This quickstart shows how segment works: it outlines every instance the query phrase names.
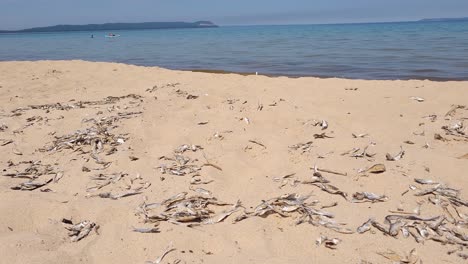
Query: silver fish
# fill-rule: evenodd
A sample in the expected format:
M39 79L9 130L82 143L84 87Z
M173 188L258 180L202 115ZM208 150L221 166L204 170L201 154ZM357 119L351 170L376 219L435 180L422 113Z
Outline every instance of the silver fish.
M370 230L373 222L376 221L372 218L369 219L363 224L357 228L357 232L360 234L364 233Z
M403 158L403 157L405 153L405 151L401 148L403 147L400 147L401 149L399 153L394 156L390 155L392 154L387 153L386 155L386 159L389 161L397 161Z
M133 232L144 233L160 233L159 228L155 227L149 228L138 228L132 227L133 231Z
M157 264L161 263L164 257L169 253L175 250L177 250L173 247L173 243L171 242L166 248L160 257L153 262L154 261L148 261L145 263L150 264Z

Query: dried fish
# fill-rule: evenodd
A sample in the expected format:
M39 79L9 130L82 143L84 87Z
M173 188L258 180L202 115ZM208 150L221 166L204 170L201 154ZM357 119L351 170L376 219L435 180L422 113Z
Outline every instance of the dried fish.
M139 214L143 214L146 222L151 222L155 223L165 221L175 224L190 227L202 224L212 224L220 222L236 211L237 207L241 206L239 201L231 210L225 211L218 215L208 206L213 205L220 206L231 205L226 203L220 202L215 197L195 196L186 197L187 193L183 192L161 202L156 207L144 204L140 207ZM154 209L159 209L157 213L153 213Z
M418 102L424 102L425 100L425 99L420 97L414 96L410 97L410 99L412 99Z
M467 106L459 105L453 105L451 109L445 114L445 117L452 116L450 117L454 116L457 109L463 109Z
M419 179L415 178L414 181L420 184L431 184L429 185L435 184L439 184L439 183L432 181L434 180L426 179Z
M360 234L364 233L370 230L372 225L375 220L372 218L368 219L367 221L357 228L357 232Z
M296 144L288 147L291 149L296 150L300 150L302 154L306 152L309 152L312 147L312 141L307 141L309 142Z
M202 150L203 148L201 146L197 145L191 145L185 144L178 147L174 150L174 153L181 154L188 150L192 150L190 151L195 152L198 150Z
M163 252L161 256L153 262L154 261L148 261L145 263L150 264L160 264L165 256L169 253L176 250L176 248L174 248L172 241L166 248Z
M438 140L445 142L449 140L445 138L440 135L441 134L435 133L434 135L434 139L437 140Z
M37 189L46 185L52 182L53 178L48 179L50 180L42 181L34 181L24 182L16 186L10 188L13 190L31 191Z
M360 152L360 148L354 148L353 150L346 152L342 154L343 156L349 154L351 151L351 155L349 156L356 158L371 158L375 156L375 154L371 154L367 152L367 151L369 147L370 146L374 144L371 144L367 146Z
M147 228L138 228L132 227L133 231L133 232L144 233L158 233L160 232L159 228L155 227Z
M242 206L240 200L238 200L230 209L223 212L218 215L207 219L203 221L203 224L215 224L221 222L232 214L238 210L238 208Z
M388 200L388 197L384 195L378 195L373 193L365 192L357 192L353 194L353 200L350 201L355 203L364 202L373 202L371 203L380 202L384 202Z
M196 192L201 194L204 195L212 197L210 196L212 196L212 192L208 190L201 188L197 188L193 189L191 185L189 188L189 189Z
M377 174L382 173L386 171L386 168L384 164L376 164L372 166L365 170L365 172L367 172Z
M56 173L56 174L53 179L54 183L57 183L63 176L63 172L60 172Z
M319 246L323 244L328 248L331 249L336 249L338 244L341 243L342 240L338 238L333 238L331 239L325 236L321 235L316 241L316 245Z
M366 134L353 134L355 133L352 134L353 138L363 138L368 136L370 134L364 133Z
M414 249L410 251L410 252L407 257L401 256L392 250L388 250L385 252L380 252L376 253L387 259L392 261L393 263L404 264L415 264L419 262L419 258L415 249Z
M277 177L273 178L273 181L276 182L281 182L281 186L280 184L279 188L285 187L284 186L289 184L289 185L294 187L297 186L298 182L299 183L301 182L294 177L292 177L296 175L296 173L292 173L281 177Z
M320 125L323 131L324 130L328 128L328 122L326 120L322 120L320 123Z
M323 132L325 133L315 134L313 135L314 139L321 139L330 138L334 138L325 134L327 133Z
M338 195L342 196L346 201L347 199L348 194L339 190L338 188L330 184L326 183L313 183L311 184L318 187L322 190L331 194Z
M391 154L387 153L386 155L386 159L389 161L397 161L403 158L404 154L405 154L405 152L402 147L400 147L401 149L399 153L393 156Z
M71 237L71 241L73 242L77 242L89 235L89 234L93 229L97 234L97 230L99 227L96 223L86 220L74 225L72 224L69 228L68 226L64 227L69 231L69 236Z

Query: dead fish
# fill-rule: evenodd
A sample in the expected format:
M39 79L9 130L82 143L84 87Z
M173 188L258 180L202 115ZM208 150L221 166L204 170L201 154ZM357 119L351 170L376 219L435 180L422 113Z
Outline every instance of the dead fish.
M201 194L204 195L208 196L212 196L212 192L208 190L201 188L197 188L193 189L191 185L189 188L189 189L196 192Z
M138 228L132 227L133 232L144 233L160 233L159 228L155 227L149 228Z
M377 174L382 173L386 171L386 168L384 164L376 164L372 166L365 171L366 172Z
M419 260L419 258L415 249L412 249L408 256L404 257L391 250L387 250L387 252L380 252L376 253L387 259L392 261L393 263L404 264L416 264Z
M459 105L453 105L451 109L445 114L445 117L450 116L454 116L455 113L457 109L463 109L467 106Z
M329 239L328 237L324 236L320 236L316 241L316 245L319 246L323 244L328 248L331 249L336 249L338 244L343 240L336 238Z
M356 134L352 133L353 138L363 138L368 136L367 132L366 134Z
M389 229L388 234L392 236L397 236L400 230L406 223L402 221L399 219L398 218L395 222L391 223Z
M73 242L77 242L89 235L89 233L94 229L96 233L99 226L96 223L86 220L70 227L65 227L68 231L69 229L69 234L68 234L71 238L72 243Z
M60 172L56 173L56 174L53 179L54 183L57 183L63 176L63 172Z
M322 120L320 124L320 125L323 131L324 130L328 128L328 122L326 120Z
M357 228L357 232L360 234L364 233L370 230L373 222L376 221L372 218L369 219L363 224Z
M181 192L161 202L161 204L168 205L166 204L171 204L175 202L180 201L185 199L187 194L189 193L185 192Z
M165 256L169 253L176 250L177 249L173 247L173 243L171 242L166 248L160 257L153 262L154 261L148 261L145 263L150 264L160 264Z
M439 134L437 133L434 134L434 139L437 140L443 141L444 142L449 140L443 137Z
M314 185L318 187L322 190L331 194L339 195L343 197L346 201L347 199L347 193L341 191L336 187L332 185L325 183L315 183L311 185Z
M420 97L414 96L410 97L410 99L412 99L418 102L424 102L425 100L425 99Z
M13 190L31 191L34 190L44 186L53 181L53 178L48 179L50 180L44 181L34 181L25 182L13 187L10 188Z
M313 135L314 139L321 139L330 138L334 138L325 134L327 133L323 132L325 133L315 134Z
M369 201L373 203L376 202L384 202L388 200L388 197L384 195L378 195L374 193L364 192L357 192L353 194L353 200L350 202L364 202Z
M387 153L386 155L386 159L389 161L397 161L403 158L403 157L405 153L405 152L402 147L400 147L401 149L399 153L394 156L390 155L392 154Z
M227 210L216 216L203 221L203 224L213 224L218 223L223 221L232 214L238 210L238 208L242 206L240 200L238 200L235 205L233 205L231 209Z
M422 185L429 184L439 184L439 183L432 181L434 180L426 179L419 179L415 178L414 181L420 184L424 184Z

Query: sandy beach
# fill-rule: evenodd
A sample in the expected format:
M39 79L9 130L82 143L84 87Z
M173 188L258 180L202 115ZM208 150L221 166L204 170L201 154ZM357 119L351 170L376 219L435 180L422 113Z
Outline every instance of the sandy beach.
M247 76L180 71L120 64L77 61L40 61L36 62L0 62L0 166L0 251L2 263L143 263L150 261L156 263L170 245L175 249L166 254L160 263L397 263L465 263L468 252L468 82L392 81ZM69 231L73 226L86 220L85 230Z

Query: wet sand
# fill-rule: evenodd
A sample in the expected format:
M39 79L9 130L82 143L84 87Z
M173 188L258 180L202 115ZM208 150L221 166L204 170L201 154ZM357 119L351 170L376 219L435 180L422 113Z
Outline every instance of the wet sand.
M152 67L142 67L120 64L74 61L0 62L0 140L2 174L20 173L34 162L36 167L51 169L43 175L30 170L25 177L0 176L0 253L4 263L142 263L156 260L172 241L176 250L167 254L162 263L277 263L392 263L377 253L392 250L405 257L414 248L423 263L466 263L459 254L468 254L467 247L449 255L448 251L458 249L455 245L444 245L428 238L418 244L412 236L405 238L401 232L395 238L374 228L363 234L342 234L322 225L294 224L301 215L297 212L250 217L234 224L234 219L243 213L242 207L218 224L189 227L164 221L159 222L159 233L144 234L131 231L133 227L153 227L139 210L142 204L158 203L178 193L199 194L191 189L204 188L220 201L232 204L240 200L246 211L251 212L265 200L287 194L311 195L308 201L317 201L313 207L334 214L333 220L354 231L371 217L382 224L391 211L411 212L420 205L420 217L426 218L444 215L447 219L444 225L467 235L468 208L432 195L416 196L418 191L433 187L416 183L414 179L430 179L458 190L462 201L468 200L468 158L467 127L457 129L463 134L450 135L441 127L468 122L468 82L388 81L251 76L175 71ZM70 143L57 150L58 139L93 126L98 121L114 120L104 126L110 132L102 146ZM174 157L174 150L183 144L198 145L204 149L182 153L198 170L180 177L158 167L174 163L164 157ZM78 222L89 219L101 227L76 243L71 241L62 218ZM321 172L331 185L348 194L346 198L323 191L315 185L300 183L313 179L313 166L324 169L346 172L347 176ZM351 203L355 192L370 192L387 196L386 202L368 203ZM64 177L33 190L16 190L10 189L37 176L35 181L53 179L58 171ZM91 188L99 182L90 178L99 174L114 175L123 174L123 178L98 190ZM92 196L104 192L115 194L140 188L141 193L116 200ZM342 240L334 250L315 243L321 235ZM362 172L374 164L385 164L386 171L379 174ZM405 155L398 161L388 161L385 154L397 155L402 147ZM428 199L439 198L447 203L448 213ZM353 153L342 154L356 148L358 155L366 146L369 156L353 157ZM217 214L231 206L209 206ZM289 182L274 179L295 173ZM194 178L211 183L193 186ZM310 145L297 149L291 146L311 141ZM467 106L445 115L455 105ZM321 120L326 120L328 128L321 128ZM422 103L412 97L424 98ZM352 135L369 134L356 138Z

